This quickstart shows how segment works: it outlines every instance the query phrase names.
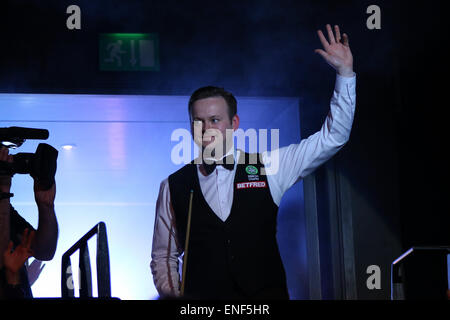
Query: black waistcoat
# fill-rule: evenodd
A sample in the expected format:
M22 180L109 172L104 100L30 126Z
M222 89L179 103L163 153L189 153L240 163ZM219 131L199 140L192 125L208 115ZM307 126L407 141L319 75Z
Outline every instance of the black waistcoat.
M185 242L190 190L193 190L193 198L190 236L186 272L185 296L199 299L268 298L288 298L285 273L276 241L276 231L278 207L273 201L267 182L267 176L261 174L262 163L249 165L238 163L235 176L233 202L229 217L223 222L213 211L204 198L199 182L196 165L191 163L169 176L171 203L175 213L175 220L179 245L184 248ZM249 155L245 153L247 160Z

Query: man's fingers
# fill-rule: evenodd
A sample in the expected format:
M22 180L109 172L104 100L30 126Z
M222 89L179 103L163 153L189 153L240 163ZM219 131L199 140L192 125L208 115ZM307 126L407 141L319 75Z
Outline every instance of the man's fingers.
M22 246L26 246L24 245L26 244L29 230L28 228L27 228L25 228L22 234L21 243Z
M328 24L327 23L326 27L328 34L330 44L334 44L336 42L330 25Z
M31 233L30 230L27 228L25 228L22 235L21 244L24 247L28 249L30 248L32 240L33 240L35 232L32 229Z
M335 26L336 42L340 42L341 41L341 37L340 30L338 25L335 25Z
M328 41L326 39L321 30L318 30L317 32L320 40L322 44L322 46L326 49L329 45Z
M13 162L13 156L9 154L9 149L5 147L1 146L3 147L0 147L0 161L3 161L11 163Z
M33 240L35 235L35 231L34 230L30 232L26 240L26 244L25 245L27 249L30 249L31 248L31 244Z
M349 39L347 34L345 32L343 35L343 39L342 43L346 46L348 47L349 45Z
M6 253L9 253L7 254L11 253L11 252L13 248L13 241L10 241L8 244L7 248Z
M7 159L8 153L8 149L2 146L0 149L0 161L6 161Z
M327 59L329 55L323 50L321 49L316 49L315 52L319 54L325 59Z

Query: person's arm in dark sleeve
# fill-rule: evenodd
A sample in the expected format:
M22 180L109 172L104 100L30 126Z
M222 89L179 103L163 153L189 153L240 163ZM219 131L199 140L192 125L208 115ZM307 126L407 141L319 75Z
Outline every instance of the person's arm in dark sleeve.
M35 258L43 261L47 261L52 259L55 253L57 244L58 234L58 226L54 207L54 203L56 191L55 183L50 189L46 190L40 187L39 183L35 181L34 186L35 199L38 209L39 218L38 221L38 227L36 231L36 235L32 244L32 248L34 253Z

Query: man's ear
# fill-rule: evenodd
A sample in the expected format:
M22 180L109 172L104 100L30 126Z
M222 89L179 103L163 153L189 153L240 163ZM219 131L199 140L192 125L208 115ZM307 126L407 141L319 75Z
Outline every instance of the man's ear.
M237 114L233 116L232 121L232 125L233 131L235 131L239 128L239 124L240 120L238 115Z

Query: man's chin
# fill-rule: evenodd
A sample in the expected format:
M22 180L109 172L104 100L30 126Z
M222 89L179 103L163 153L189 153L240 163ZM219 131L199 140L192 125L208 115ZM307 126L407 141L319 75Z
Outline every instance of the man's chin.
M207 152L213 155L215 152L214 144L208 143L210 144L202 145L202 148L203 152Z
M202 148L205 149L213 149L215 146L216 145L212 142L206 142L205 144L205 141L202 145Z

